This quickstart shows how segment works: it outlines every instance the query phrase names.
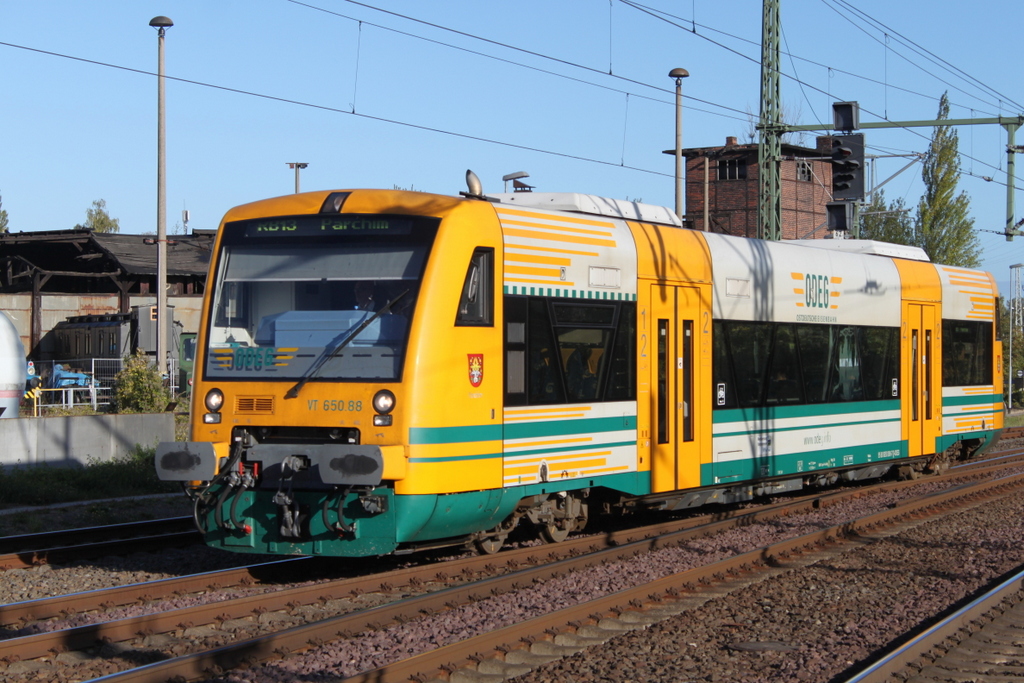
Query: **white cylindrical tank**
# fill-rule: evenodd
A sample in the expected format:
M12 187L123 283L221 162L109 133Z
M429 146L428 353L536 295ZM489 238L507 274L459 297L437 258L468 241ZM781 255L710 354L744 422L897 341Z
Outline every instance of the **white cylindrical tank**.
M5 313L0 312L0 406L3 410L0 414L0 418L17 418L19 414L19 403L25 392L26 372L26 361L24 348L15 325Z

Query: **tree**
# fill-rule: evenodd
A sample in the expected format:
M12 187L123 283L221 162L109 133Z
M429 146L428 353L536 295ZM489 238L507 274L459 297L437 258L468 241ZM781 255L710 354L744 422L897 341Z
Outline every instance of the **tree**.
M956 193L960 175L957 132L949 126L937 126L934 131L922 174L925 192L919 203L916 221L916 228L919 244L934 262L957 266L975 268L981 265L981 247L974 229L974 219L970 217L970 203L966 192ZM940 101L937 119L949 119L948 93L944 93Z
M0 198L0 233L4 233L8 232L9 226L8 215L7 211L2 209L2 198Z
M88 229L98 233L119 233L119 219L110 217L106 209L106 203L104 199L94 200L91 208L86 211L87 218L85 223L76 225L75 229Z
M864 207L862 211L861 237L881 241L899 244L917 245L914 226L903 198L898 198L887 205L883 190L878 190L873 195L871 203Z
M919 202L915 219L912 223L903 199L899 198L887 205L882 191L875 192L871 203L863 210L862 236L870 239L921 247L933 262L974 269L981 265L981 248L970 213L969 199L965 192L955 193L960 177L957 133L949 126L936 126L922 172L925 191ZM947 93L942 95L937 119L949 119L949 105Z

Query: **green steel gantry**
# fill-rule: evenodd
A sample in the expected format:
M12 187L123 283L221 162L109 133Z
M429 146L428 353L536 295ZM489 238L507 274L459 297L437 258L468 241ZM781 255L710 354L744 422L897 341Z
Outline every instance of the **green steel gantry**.
M781 240L781 183L779 167L781 156L781 137L786 132L835 130L832 125L786 125L781 122L779 39L781 33L780 12L780 0L763 0L761 94L758 153L759 157L759 215L760 237L767 240ZM860 123L858 129L927 127L995 124L1003 126L1007 132L1007 208L1004 234L1008 242L1015 236L1024 234L1014 222L1015 154L1024 151L1014 143L1016 132L1024 123L1024 115L1014 117L1004 117L888 122L872 122Z

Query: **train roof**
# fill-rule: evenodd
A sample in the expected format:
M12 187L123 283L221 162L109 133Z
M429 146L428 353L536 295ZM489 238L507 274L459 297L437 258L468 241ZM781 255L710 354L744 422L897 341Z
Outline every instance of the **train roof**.
M682 223L673 211L667 207L577 193L516 192L487 194L487 197L503 204L596 215L682 227ZM918 247L861 239L805 239L783 241L789 244L850 253L872 255L921 261L930 261L925 251Z
M596 215L682 227L681 221L672 210L666 207L579 193L520 192L487 194L488 199L495 199L504 204Z
M866 254L920 261L930 262L930 258L924 250L918 247L890 243L867 239L805 239L801 240L786 240L785 243L857 254Z

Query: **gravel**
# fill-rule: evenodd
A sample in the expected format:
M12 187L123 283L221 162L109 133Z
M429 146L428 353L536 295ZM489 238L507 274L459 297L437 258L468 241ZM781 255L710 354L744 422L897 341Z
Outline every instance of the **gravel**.
M997 576L1024 563L1024 550L1017 547L1024 523L1024 495L926 522L899 535L849 550L802 569L796 569L714 599L681 616L618 636L604 646L546 664L515 680L519 683L614 681L826 681ZM326 644L303 654L212 679L225 682L328 681L363 671L482 632L670 574L858 517L945 486L928 484L911 490L874 495L804 514L758 524L549 581L432 616ZM239 565L256 558L200 547L60 566L7 571L0 582L0 604ZM112 666L109 660L91 660L64 667L54 680L90 678ZM0 681L26 680L0 672ZM84 623L75 616L64 625ZM124 616L143 606L118 611Z

